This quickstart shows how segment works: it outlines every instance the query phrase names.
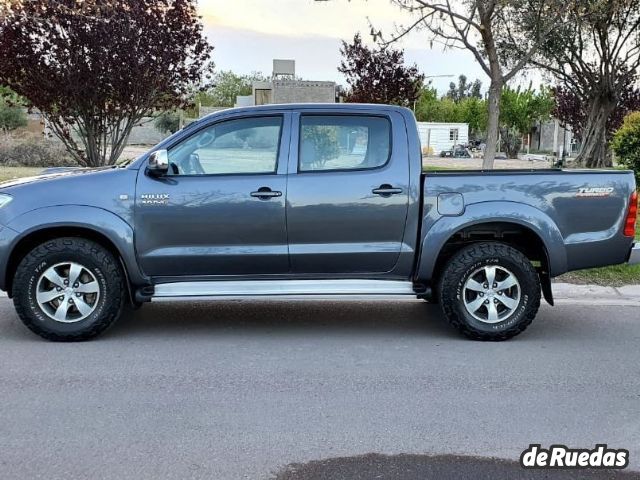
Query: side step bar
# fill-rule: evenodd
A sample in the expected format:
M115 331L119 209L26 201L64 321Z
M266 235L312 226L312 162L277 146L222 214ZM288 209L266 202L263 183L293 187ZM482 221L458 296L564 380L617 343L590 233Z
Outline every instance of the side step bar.
M414 290L413 282L406 281L369 280L349 279L345 280L274 280L182 282L159 284L155 285L151 301L206 300L213 300L243 298L289 298L293 297L312 298L321 298L383 296L415 296L420 294Z

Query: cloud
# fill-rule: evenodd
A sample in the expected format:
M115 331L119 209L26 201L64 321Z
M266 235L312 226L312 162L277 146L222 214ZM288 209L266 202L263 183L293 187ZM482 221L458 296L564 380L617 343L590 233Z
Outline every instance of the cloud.
M272 58L288 58L296 60L296 69L299 76L312 80L332 80L344 84L344 77L336 70L340 59L339 48L341 39L350 40L357 31L363 33L363 40L370 42L369 21L388 35L393 32L398 24L407 23L411 16L401 11L388 0L331 0L318 2L311 0L200 0L199 7L207 34L215 46L214 59L218 69L230 69L242 74L256 71L271 74ZM481 78L485 89L488 85L488 79L469 51L449 48L445 52L440 44L435 44L431 50L426 32L414 32L397 45L405 49L405 58L408 63L417 63L419 68L427 75L452 75L456 78L434 78L431 83L443 94L447 89L449 82L456 80L458 74L464 74L470 79Z
M256 0L200 0L199 9L206 26L213 28L222 27L246 30L265 34L294 37L315 35L341 39L349 39L359 30L368 41L369 21L377 28L389 33L395 30L395 23L405 23L410 17L388 0L331 0L325 1L303 0L280 0L276 1Z

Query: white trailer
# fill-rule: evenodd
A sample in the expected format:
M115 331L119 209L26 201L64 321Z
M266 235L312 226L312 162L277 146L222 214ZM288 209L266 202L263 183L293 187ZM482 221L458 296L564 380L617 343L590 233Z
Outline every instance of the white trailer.
M423 155L432 155L439 156L441 151L450 150L454 145L463 144L467 144L469 137L469 127L467 123L448 123L426 122L417 122L422 151Z

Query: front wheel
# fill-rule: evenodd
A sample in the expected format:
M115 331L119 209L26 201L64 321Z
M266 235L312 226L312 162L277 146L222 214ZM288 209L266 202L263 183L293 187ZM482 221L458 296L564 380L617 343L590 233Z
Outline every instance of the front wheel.
M439 298L444 314L451 325L467 337L478 340L500 341L509 339L524 331L535 317L539 308L541 292L539 278L530 261L519 251L507 245L495 242L473 244L464 248L454 255L442 273L439 289Z
M31 330L45 339L57 341L74 341L87 340L100 334L115 322L120 315L125 297L124 276L116 258L107 250L95 242L80 238L69 237L50 240L33 249L18 265L13 283L12 293L16 310L23 323Z

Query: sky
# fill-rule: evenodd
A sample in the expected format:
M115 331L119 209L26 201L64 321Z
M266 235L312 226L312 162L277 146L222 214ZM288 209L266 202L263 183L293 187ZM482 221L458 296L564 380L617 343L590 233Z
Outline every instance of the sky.
M331 80L345 85L344 79L337 69L340 59L340 40L350 41L356 32L361 32L366 43L371 43L369 22L386 35L392 34L399 25L406 24L411 18L388 0L333 0L317 2L313 0L199 0L199 8L207 35L214 46L214 59L217 70L232 70L237 73L248 74L256 70L269 75L272 70L272 59L294 59L296 63L296 74L306 80ZM433 49L429 49L429 40L426 33L417 32L404 38L398 46L405 49L405 60L409 63L415 63L426 76L451 75L430 80L441 94L445 93L451 81L457 81L458 74L464 74L471 80L478 78L483 82L483 90L488 86L486 74L476 62L472 54L465 50L451 49L444 51L441 45L434 44Z

